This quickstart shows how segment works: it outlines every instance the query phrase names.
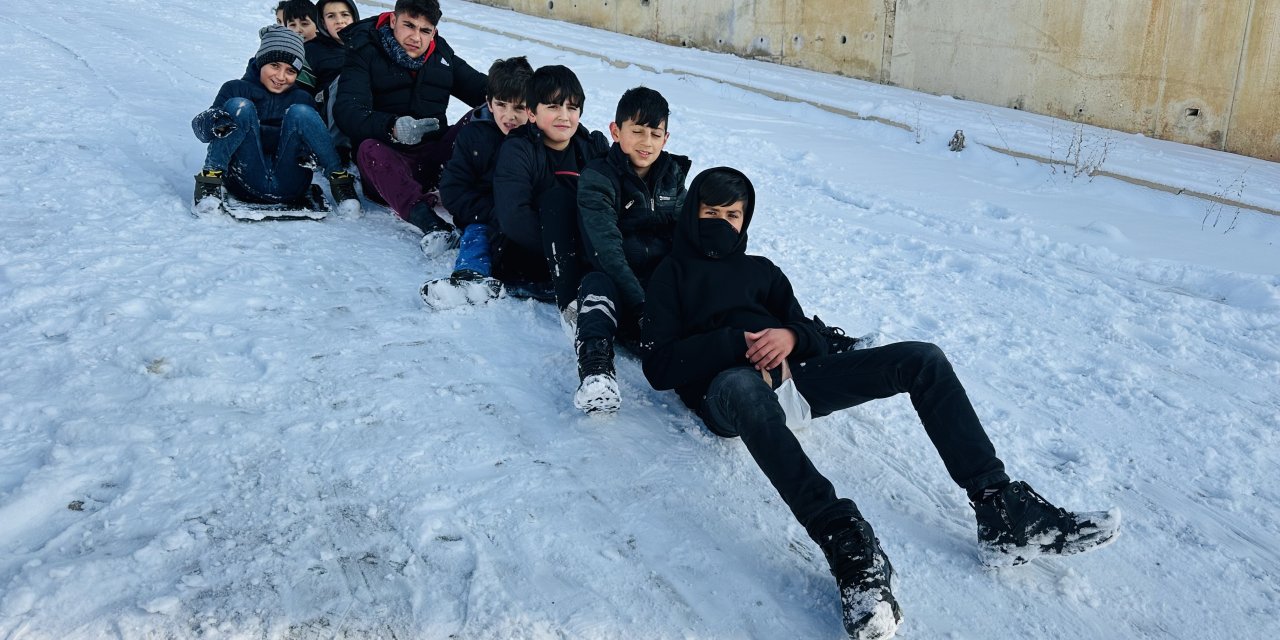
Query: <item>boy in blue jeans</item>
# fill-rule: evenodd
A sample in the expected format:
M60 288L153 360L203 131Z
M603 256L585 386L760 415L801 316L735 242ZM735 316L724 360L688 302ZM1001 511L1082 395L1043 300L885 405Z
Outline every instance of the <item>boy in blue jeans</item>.
M606 156L589 162L579 181L577 200L585 253L594 270L584 276L578 291L575 345L580 383L574 397L575 407L588 413L618 411L621 400L614 369L614 338L631 347L636 344L645 302L644 288L657 264L671 251L676 218L685 198L685 179L691 164L689 158L664 151L668 136L669 105L658 91L638 86L623 93L609 128L614 142Z
M498 294L501 284L492 276L490 243L494 230L494 173L498 152L508 134L527 123L529 118L525 102L526 85L534 72L526 58L522 56L494 61L488 71L486 102L472 111L469 121L457 135L452 156L444 168L439 185L441 201L452 216L453 225L462 232L453 273L447 281L450 286L461 287L478 284L481 296L485 298ZM433 280L423 287L422 294L428 305L436 306L443 301Z
M243 78L224 83L211 107L192 118L192 127L197 138L209 145L202 171L196 177L194 201L198 213L216 210L221 203L223 188L239 199L261 203L290 203L306 197L312 179L312 170L306 166L313 155L328 176L333 197L340 211L347 214L359 213L359 204L354 188L354 177L343 169L326 126L311 104L311 95L296 87L297 75L306 62L302 38L285 27L274 25L262 29L260 47Z
M817 416L907 392L923 426L954 482L966 491L975 514L980 559L989 566L1015 565L1042 555L1066 555L1093 550L1113 540L1118 532L1119 512L1072 513L1051 504L1022 481L1011 482L946 356L935 344L907 342L832 354L819 326L804 315L785 274L766 257L746 255L747 233L754 212L755 192L744 174L724 167L704 171L693 180L679 220L673 250L653 274L648 287L641 335L645 375L656 389L674 389L718 437L739 438L801 524L823 551L839 589L846 632L858 640L885 639L894 636L903 616L891 590L892 568L872 529L851 500L838 497L831 482L816 469L789 428L775 390L789 378Z

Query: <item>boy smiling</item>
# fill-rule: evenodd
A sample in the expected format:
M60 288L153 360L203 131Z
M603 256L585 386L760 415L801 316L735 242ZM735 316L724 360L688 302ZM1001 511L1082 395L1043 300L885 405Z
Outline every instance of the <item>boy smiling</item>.
M609 127L614 143L605 157L592 161L582 173L577 196L585 253L594 271L584 276L578 292L575 349L578 359L579 386L574 398L575 407L588 413L617 411L621 401L613 363L615 337L632 346L637 340L645 303L644 287L657 264L670 252L676 218L685 197L684 181L691 164L688 157L670 154L663 149L668 139L669 105L659 92L640 86L623 93Z
M562 313L575 298L583 269L578 228L577 197L577 178L585 164L606 152L607 142L601 132L591 132L579 122L586 95L576 75L568 67L553 65L538 68L529 79L525 102L529 110L530 124L513 130L502 144L494 173L494 213L499 233L493 252L494 275L500 280L528 283L551 283L553 297Z

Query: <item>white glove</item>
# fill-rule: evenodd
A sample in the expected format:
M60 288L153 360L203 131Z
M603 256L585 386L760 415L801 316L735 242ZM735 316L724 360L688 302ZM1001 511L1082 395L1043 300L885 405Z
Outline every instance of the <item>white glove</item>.
M411 145L419 143L426 134L439 129L439 121L434 118L428 118L416 119L410 116L402 116L397 118L394 124L392 135L396 142L403 144Z

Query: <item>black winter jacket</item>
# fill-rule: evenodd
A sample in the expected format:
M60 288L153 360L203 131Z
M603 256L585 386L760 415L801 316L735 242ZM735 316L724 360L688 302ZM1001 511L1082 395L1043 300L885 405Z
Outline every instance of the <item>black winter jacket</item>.
M537 207L538 197L554 185L554 177L541 131L533 122L513 130L502 144L498 154L493 177L494 216L500 233L528 251L542 253L541 226ZM591 132L580 124L570 143L578 167L585 167L588 162L603 155L608 150L608 141L601 132Z
M455 140L452 156L445 166L438 186L443 204L452 215L455 226L461 229L472 223L494 224L494 172L499 149L506 137L494 120L488 105L484 104L472 111L470 121L462 128Z
M197 139L206 144L215 139L214 131L216 112L225 112L224 106L228 100L238 97L248 99L254 103L260 125L260 142L264 154L273 157L278 147L281 124L286 110L296 104L312 105L312 95L296 86L281 94L276 94L267 90L260 81L260 70L256 62L251 60L243 78L226 82L221 87L210 108L196 115L192 121L192 127Z
M673 251L658 267L649 282L641 335L644 374L655 389L675 389L685 404L699 412L711 379L728 368L751 365L745 355L748 348L744 334L768 328L788 328L796 334L796 346L787 360L797 362L827 354L828 345L802 310L784 273L767 258L745 254L748 230L756 200L752 191L744 209L743 227L735 249L723 258L707 258L700 246L698 228L698 190L706 170L692 181L678 223Z
M686 193L684 183L691 163L688 157L662 152L650 168L646 178L640 178L618 144L614 142L605 157L594 160L583 170L578 187L578 205L580 226L587 259L595 269L606 273L617 287L623 309L637 309L645 302L644 286L659 263L671 251L677 218Z
M358 22L343 29L342 36L346 45L346 57L333 109L338 128L351 139L353 148L370 138L392 143L390 132L396 118L407 115L417 118L436 118L440 123L440 129L428 135L424 140L439 139L447 125L447 108L451 94L474 108L484 101L488 76L477 71L456 55L446 40L438 34L423 66L416 73L398 65L384 49L377 32L378 26L387 22L392 13L385 13Z

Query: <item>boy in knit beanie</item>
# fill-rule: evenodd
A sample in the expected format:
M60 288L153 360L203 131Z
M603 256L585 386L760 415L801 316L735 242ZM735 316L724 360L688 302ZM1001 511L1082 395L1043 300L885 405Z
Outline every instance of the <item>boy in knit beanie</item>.
M301 37L283 26L273 25L260 30L260 45L244 77L223 84L211 107L193 117L192 128L197 138L209 145L202 171L196 176L195 207L197 213L211 212L221 206L223 188L242 201L262 203L291 203L305 198L313 178L309 166L312 155L328 176L332 194L339 211L352 216L359 213L360 205L354 189L354 176L344 171L327 128L312 105L311 95L296 86L298 75L305 65L305 51Z

